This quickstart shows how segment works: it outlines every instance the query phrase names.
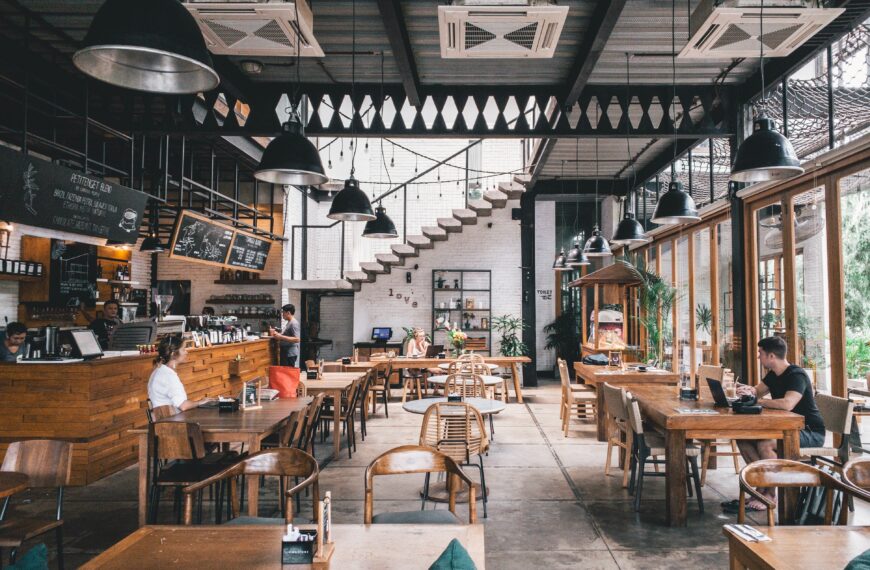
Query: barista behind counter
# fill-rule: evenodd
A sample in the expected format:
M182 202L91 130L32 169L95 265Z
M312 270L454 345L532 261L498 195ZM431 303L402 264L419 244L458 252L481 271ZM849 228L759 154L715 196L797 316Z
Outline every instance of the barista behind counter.
M26 352L26 348L25 344L27 332L27 328L21 322L10 322L6 327L5 333L0 333L0 362L15 363L25 356Z
M92 330L96 335L103 350L107 350L114 330L123 322L119 319L120 303L115 299L109 299L103 304L102 317L98 318L94 318L86 312L83 305L80 308L83 315L89 322L88 328Z

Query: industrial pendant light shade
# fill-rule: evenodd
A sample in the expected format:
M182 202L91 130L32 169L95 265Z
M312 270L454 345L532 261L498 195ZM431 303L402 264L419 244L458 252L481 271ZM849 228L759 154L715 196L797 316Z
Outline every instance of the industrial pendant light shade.
M262 181L277 184L305 186L310 185L319 185L328 181L318 150L312 142L305 138L302 125L294 110L287 122L283 126L283 131L281 135L271 141L263 153L260 163L254 174L256 178Z
M563 248L555 259L552 268L557 271L563 271L567 269L566 262L566 254Z
M329 212L327 217L334 220L343 221L371 221L376 219L376 215L373 211L368 197L359 187L358 181L355 178L351 177L345 181L345 186L334 198Z
M566 256L565 264L568 268L575 269L584 266L590 265L590 262L583 250L580 247L580 241L576 239L573 246Z
M147 252L160 252L164 251L169 248L160 241L156 234L157 233L150 233L143 241L140 247L140 251Z
M596 225L593 230L592 236L586 241L584 248L584 252L587 257L606 257L612 255L608 241L602 236L598 226Z
M661 196L658 202L654 213L651 219L653 223L664 225L682 224L700 220L693 198L688 193L684 192L680 182L670 182L668 190L665 194Z
M141 91L171 94L188 94L210 91L219 85L220 77L213 68L212 60L198 25L188 10L177 0L107 0L97 12L81 48L73 56L73 62L80 71L97 79L117 86Z
M796 155L793 146L787 138L775 130L775 125L772 119L761 116L754 121L753 132L740 146L729 178L733 181L751 183L791 178L804 172Z
M398 233L395 224L387 214L383 206L379 205L375 210L375 219L367 222L362 235L371 238L381 238L385 239L398 237Z
M624 246L634 244L647 243L651 240L645 233L641 224L636 220L631 212L626 211L625 215L618 225L615 233L610 241L611 245L620 245Z

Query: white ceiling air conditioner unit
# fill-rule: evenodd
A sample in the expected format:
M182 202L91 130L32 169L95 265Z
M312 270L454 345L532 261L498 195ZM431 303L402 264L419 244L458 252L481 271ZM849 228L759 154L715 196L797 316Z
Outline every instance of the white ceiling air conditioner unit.
M696 58L719 59L758 57L760 52L759 37L761 30L761 0L702 0L691 15L690 23L691 38L679 54L679 58ZM764 0L764 57L783 57L789 54L830 23L846 10L837 8L813 8L814 2L795 0Z
M552 58L568 13L568 6L557 6L542 2L528 1L503 1L491 0L483 2L467 0L454 2L451 6L438 6L441 53L442 58L518 59L527 58Z
M209 50L214 54L257 57L295 57L298 43L302 57L323 57L324 53L313 35L313 14L306 1L291 2L277 1L236 0L231 2L212 1L208 2L192 0L184 4L196 20L202 32Z

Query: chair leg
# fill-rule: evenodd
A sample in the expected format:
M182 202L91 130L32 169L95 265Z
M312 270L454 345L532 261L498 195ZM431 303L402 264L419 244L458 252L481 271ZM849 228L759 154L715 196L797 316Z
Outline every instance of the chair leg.
M426 501L428 500L428 496L430 481L430 477L431 473L426 473L425 475L423 493L421 504L421 511L425 509Z
M630 469L631 451L633 444L633 432L629 431L626 433L625 454L625 459L622 467L623 469L623 476L622 487L626 488L628 484L628 478Z
M637 457L637 453L636 444L633 442L631 451L628 455L630 456L630 474L628 490L629 494L633 495L635 491L636 483Z
M688 475L686 479L687 493L689 498L693 497L692 482L692 478ZM691 468L690 470L691 465L690 459L687 455L686 461L687 465L687 473L691 474Z
M484 469L482 455L479 455L478 458L479 462L478 467L480 472L481 488L483 507L484 514L484 518L488 517L487 511L488 495L487 486L486 488Z
M646 458L640 453L638 460L637 471L637 481L635 491L635 512L639 512L640 508L640 503L642 495L645 470L645 462Z
M692 480L693 478L700 513L704 514L704 508L701 487L701 483L698 472L699 470L697 459L695 456L689 458L692 474Z
M489 417L491 440L494 440L494 432L493 415L495 414L490 414Z
M63 533L63 525L56 527L57 556L58 568L60 570L64 570L64 556Z
M150 506L147 519L148 519L149 524L156 524L157 520L159 504L160 492L160 488L156 485L152 484L151 489L151 495Z
M739 452L737 448L736 441L732 439L730 440L730 444L732 452L732 456L734 467L735 473L739 473L740 469L739 464Z
M606 453L606 457L605 466L604 470L605 476L609 476L612 459L613 442L612 438L608 437ZM564 424L564 418L563 420L563 426Z
M388 408L389 390L387 385L383 393L383 402L384 406L385 416L387 419L389 416ZM390 379L387 379L387 383L388 381Z
M408 380L406 379L405 379L402 384L402 393L401 402L402 404L406 403L407 397L408 384Z
M704 441L702 447L701 472L700 481L701 485L705 485L708 466L710 457L711 445L711 441Z

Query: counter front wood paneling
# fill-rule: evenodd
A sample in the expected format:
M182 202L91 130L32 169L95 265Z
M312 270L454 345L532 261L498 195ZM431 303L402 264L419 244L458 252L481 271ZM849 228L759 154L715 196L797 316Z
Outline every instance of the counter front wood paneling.
M9 442L27 439L58 439L74 442L72 477L72 485L86 485L137 462L137 438L128 431L146 425L147 383L153 368L153 354L100 359L92 362L64 364L0 364L0 398L5 409L0 416L0 458L4 455ZM269 340L250 342L189 350L187 362L179 367L178 372L191 399L228 394L240 390L242 381L266 374L271 361L271 344ZM240 354L245 365L239 366L233 363Z

